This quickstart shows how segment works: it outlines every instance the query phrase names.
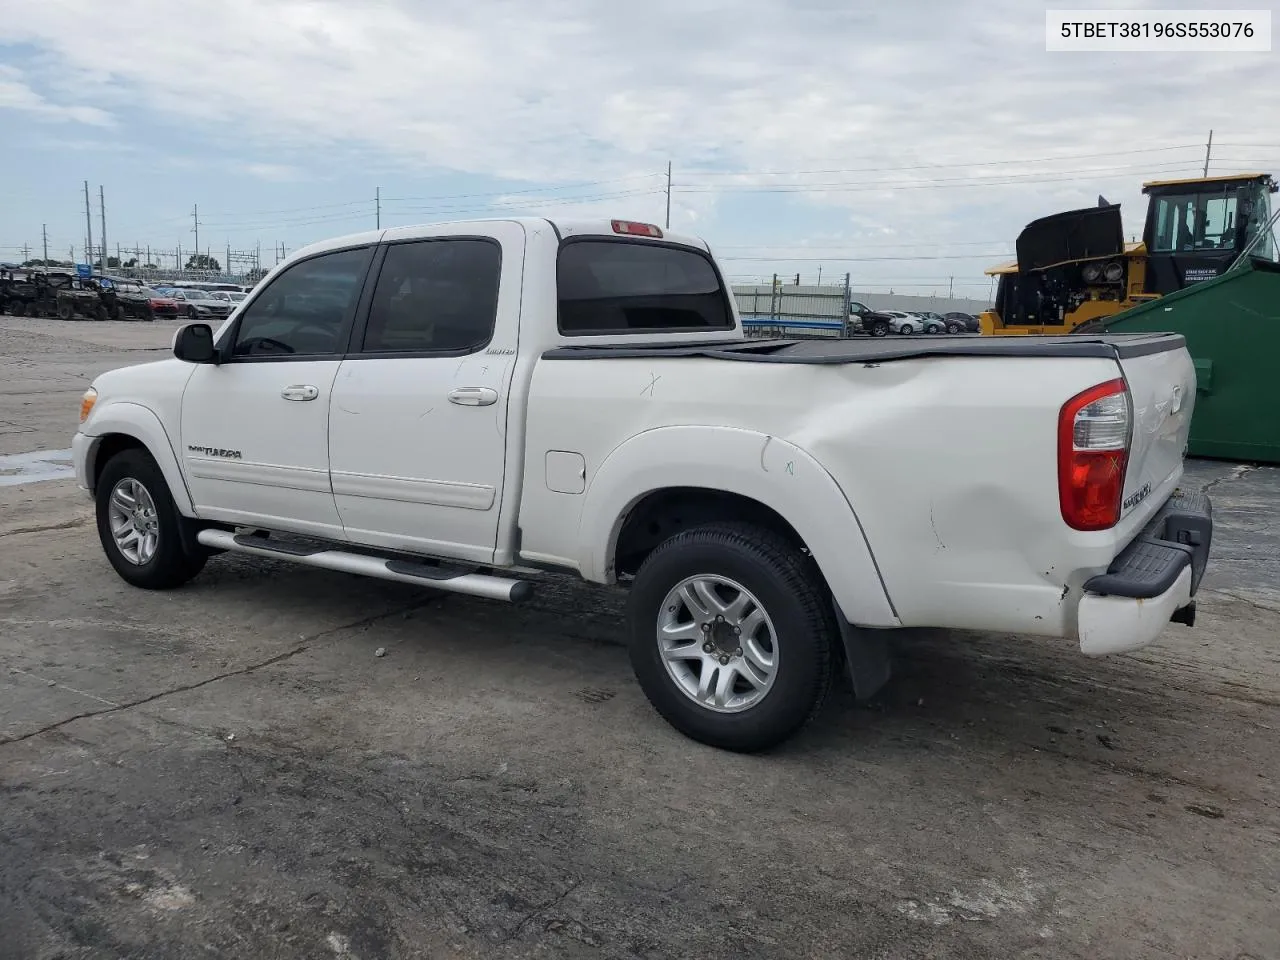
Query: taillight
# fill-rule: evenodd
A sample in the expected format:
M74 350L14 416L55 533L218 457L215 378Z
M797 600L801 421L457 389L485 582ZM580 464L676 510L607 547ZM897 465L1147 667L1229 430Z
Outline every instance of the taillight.
M663 234L661 229L657 225L629 221L613 220L611 223L613 231L620 234L644 236L656 238L662 238Z
M1119 521L1131 437L1130 404L1124 380L1116 379L1091 388L1072 398L1061 409L1058 428L1058 459L1060 507L1064 521L1074 529L1085 531L1107 529Z

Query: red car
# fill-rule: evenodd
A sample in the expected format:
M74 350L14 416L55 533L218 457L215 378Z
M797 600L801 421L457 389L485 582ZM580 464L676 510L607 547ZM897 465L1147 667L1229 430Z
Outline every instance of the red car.
M174 318L179 317L179 303L173 298L164 296L157 292L148 288L146 292L149 298L148 302L153 315L157 317Z

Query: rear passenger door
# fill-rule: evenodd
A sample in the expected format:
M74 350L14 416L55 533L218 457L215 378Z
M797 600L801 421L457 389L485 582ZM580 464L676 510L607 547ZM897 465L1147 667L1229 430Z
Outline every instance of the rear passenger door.
M416 228L388 232L371 274L373 293L334 384L329 420L330 471L335 502L347 537L368 544L478 562L492 562L504 483L509 389L517 354L525 237L519 223L493 222L464 237Z

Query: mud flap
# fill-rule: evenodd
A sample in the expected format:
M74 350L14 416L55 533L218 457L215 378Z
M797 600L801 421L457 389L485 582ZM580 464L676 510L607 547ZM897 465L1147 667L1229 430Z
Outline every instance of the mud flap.
M842 639L845 662L848 670L856 700L861 701L869 700L882 690L892 677L892 657L889 644L889 630L858 627L851 624L844 615L837 602L833 601L836 619Z

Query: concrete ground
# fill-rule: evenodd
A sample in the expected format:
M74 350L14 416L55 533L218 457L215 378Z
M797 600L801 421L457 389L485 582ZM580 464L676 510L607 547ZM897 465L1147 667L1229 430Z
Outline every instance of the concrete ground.
M1213 487L1218 533L1195 628L1170 626L1159 643L1136 655L1086 661L1065 643L999 635L929 635L904 642L897 678L873 705L860 707L840 688L815 728L769 755L745 758L686 741L653 713L631 679L616 594L554 580L530 606L512 607L258 560L217 557L188 588L160 595L126 588L102 557L86 500L56 471L75 425L79 394L96 371L163 356L173 325L69 323L0 317L0 958L128 958L799 957L824 958L1280 958L1280 470L1197 462L1188 482Z

